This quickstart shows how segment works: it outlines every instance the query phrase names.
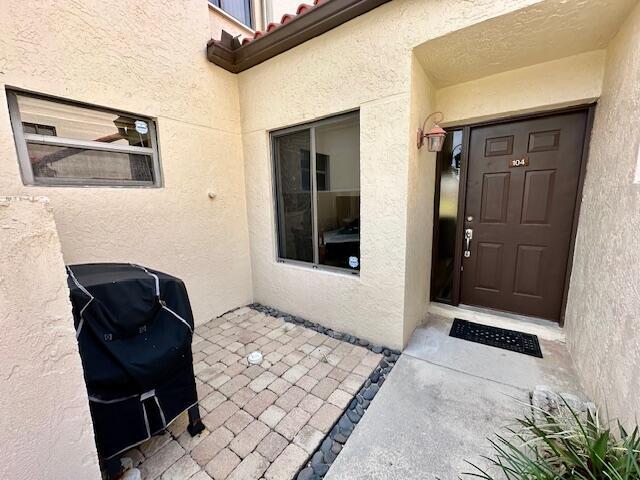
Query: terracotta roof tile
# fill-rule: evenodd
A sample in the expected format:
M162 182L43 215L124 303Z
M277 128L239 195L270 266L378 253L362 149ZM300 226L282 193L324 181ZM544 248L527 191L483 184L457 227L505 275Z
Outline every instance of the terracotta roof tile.
M259 30L254 33L253 37L245 37L242 41L242 45L248 44L254 40L263 36L277 29L282 25L286 24L295 19L298 15L303 15L311 10L316 6L329 0L314 0L313 4L303 3L298 6L295 14L284 14L279 22L270 22L265 31L261 31Z
M296 15L299 15L313 8L315 5L304 4L300 4L297 9L296 11Z

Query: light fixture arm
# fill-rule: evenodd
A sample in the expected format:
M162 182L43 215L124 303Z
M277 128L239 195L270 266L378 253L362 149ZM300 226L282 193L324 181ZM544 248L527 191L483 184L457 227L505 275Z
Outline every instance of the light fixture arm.
M431 117L438 115L439 119L434 120L433 124L438 124L444 121L444 114L440 111L435 111L426 117L421 128L420 127L420 131L424 133L427 123Z
M423 123L421 128L418 129L417 146L419 150L424 144L424 140L426 137L439 136L444 137L445 133L443 129L439 125L444 119L444 114L440 111L435 111L427 116ZM434 116L433 125L431 129L427 132L426 130L427 124ZM440 141L440 149L441 147L442 141ZM432 151L431 146L428 150Z

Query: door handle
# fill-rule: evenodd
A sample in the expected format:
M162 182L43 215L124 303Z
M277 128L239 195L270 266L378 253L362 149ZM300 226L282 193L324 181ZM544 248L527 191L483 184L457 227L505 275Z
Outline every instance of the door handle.
M465 248L464 255L465 258L469 258L471 255L470 247L472 236L473 238L473 229L467 228L469 229L465 229L464 235L466 244Z

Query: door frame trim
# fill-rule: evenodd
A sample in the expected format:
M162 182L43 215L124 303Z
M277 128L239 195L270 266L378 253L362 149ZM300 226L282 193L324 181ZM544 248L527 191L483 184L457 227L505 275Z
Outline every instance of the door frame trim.
M585 111L587 115L577 188L573 215L567 267L565 275L563 297L560 316L558 323L562 327L564 323L574 256L576 239L582 200L582 196L587 167L590 143L597 102L593 102L563 108L509 116L473 123L452 124L445 127L446 130L462 130L462 144L456 230L455 241L454 270L451 305L456 306L460 305L462 254L464 223L463 219L466 202L467 179L468 173L468 155L472 128L501 124L581 111ZM442 153L438 153L438 161L436 162L435 195L434 199L431 280L432 286L435 271L434 267L437 253L437 243L439 239L439 220L440 186L441 172L439 168ZM430 299L437 302L432 293L430 290Z

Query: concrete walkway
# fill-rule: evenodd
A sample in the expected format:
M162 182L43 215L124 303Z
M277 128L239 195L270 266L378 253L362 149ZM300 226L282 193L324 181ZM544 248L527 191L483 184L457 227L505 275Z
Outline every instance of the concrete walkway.
M467 461L485 466L479 456L491 454L487 438L526 412L529 392L538 385L546 385L560 392L579 394L580 388L569 356L562 342L540 339L544 360L449 337L451 320L431 314L428 325L417 329L397 364L325 478L329 480L386 479L390 480L457 479L464 472L472 471Z

